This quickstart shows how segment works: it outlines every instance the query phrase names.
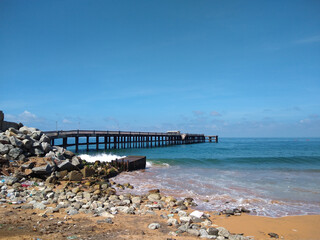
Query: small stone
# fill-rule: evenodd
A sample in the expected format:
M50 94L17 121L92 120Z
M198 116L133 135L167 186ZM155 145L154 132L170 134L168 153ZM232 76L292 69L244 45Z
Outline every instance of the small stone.
M279 235L275 233L271 232L267 234L272 238L279 238Z
M133 197L132 199L132 203L136 204L140 204L141 202L141 198L139 197Z
M218 235L223 237L228 238L230 235L229 231L226 229L222 227L218 227L217 230L218 228Z
M178 220L174 219L175 218L171 218L167 220L167 225L169 226L173 226L171 225L175 226L178 225Z
M218 234L219 230L217 228L211 227L210 229L209 227L207 231L209 235L214 235L218 236Z
M180 222L183 223L191 223L191 217L180 217Z
M79 213L76 209L73 208L68 211L68 215L75 215Z
M150 224L149 224L148 228L152 230L158 229L162 226L158 223L152 223Z
M200 234L198 230L196 229L187 229L187 233L188 233L195 236L199 236Z
M100 223L104 223L113 224L113 222L111 218L107 218L103 220L97 220L98 225Z
M179 230L182 232L186 232L188 230L189 224L188 223L186 224L181 225L178 229Z

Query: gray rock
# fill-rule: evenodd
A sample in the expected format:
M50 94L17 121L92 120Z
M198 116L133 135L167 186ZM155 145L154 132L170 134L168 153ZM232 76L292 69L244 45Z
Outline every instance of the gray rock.
M32 138L36 140L40 140L42 134L41 131L33 131L31 135Z
M210 229L209 227L207 231L209 235L214 235L218 236L219 230L217 228L211 227Z
M28 209L33 209L33 205L29 204L25 204L21 206L21 209L27 210Z
M26 139L22 140L22 141L24 148L28 149L29 151L31 149L33 145L33 141L29 139Z
M62 172L63 170L72 171L78 169L71 163L67 160L62 161L59 165L58 163L58 167Z
M178 225L178 220L174 219L175 218L171 218L167 220L167 225L169 226L173 226L171 225L176 226Z
M50 152L52 148L50 144L46 142L42 142L41 145L42 150L43 148L44 153L46 153Z
M9 144L10 142L9 138L5 135L1 134L3 135L0 135L0 143L5 144Z
M98 224L103 223L113 224L113 222L111 218L107 218L103 220L97 220L97 222Z
M180 217L180 222L183 223L191 223L192 219L191 221L191 217Z
M183 211L179 211L178 214L179 217L187 217L187 212Z
M47 142L45 143L50 143L50 139L47 135L43 134L42 135L39 141L42 143Z
M222 227L219 227L217 228L219 232L218 233L219 236L224 236L222 237L228 238L230 235L229 231L226 229Z
M0 154L3 155L8 153L10 149L9 149L8 145L5 145L0 143Z
M234 213L235 212L231 209L227 209L226 211L225 209L225 214L233 215Z
M13 148L9 151L8 155L14 159L17 159L18 158L20 154L22 154L23 151L19 148Z
M63 154L65 158L70 159L72 159L73 156L74 158L75 154L71 151L65 150Z
M30 151L31 153L37 156L43 156L44 155L44 151L41 149L39 148L41 147L34 147L36 148L32 148Z
M158 223L152 223L150 224L149 224L148 228L152 230L158 229L162 226Z
M79 213L78 210L77 210L73 208L72 207L69 211L68 209L68 213L67 211L68 215L75 215Z
M21 141L17 138L14 136L13 136L9 137L9 138L11 145L16 147L21 148L23 145L22 141Z
M218 237L214 235L209 235L205 229L200 229L199 231L200 235L200 238L212 239L216 239ZM223 237L222 237L223 239L225 238Z
M46 206L41 202L37 202L33 204L33 208L35 209L39 209L42 210L46 209Z
M235 234L237 235L230 235L228 239L231 240L244 240L247 238L241 235Z
M182 225L177 229L180 230L182 232L186 232L188 230L189 226L189 224L187 223Z
M72 157L72 162L71 160L72 165L77 166L75 167L80 167L82 165L78 157L77 156L73 156L75 157Z
M141 198L139 197L133 197L132 199L132 203L136 204L140 204L141 202Z
M196 229L187 229L187 233L188 233L195 236L199 236L200 234L198 230Z
M272 238L279 238L279 235L275 233L271 232L267 234Z
M150 194L148 197L148 200L153 201L157 201L161 199L161 197L159 193L152 193L154 194Z
M28 127L24 126L22 127L18 130L24 134L26 134L26 135L31 133L31 132Z
M35 174L42 175L46 175L51 174L52 171L52 167L48 164L44 166L36 167L32 168L32 170Z

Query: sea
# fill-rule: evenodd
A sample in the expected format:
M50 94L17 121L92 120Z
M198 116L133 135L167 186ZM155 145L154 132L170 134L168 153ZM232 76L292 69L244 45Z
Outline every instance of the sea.
M206 143L147 148L116 149L99 151L79 152L81 157L89 161L109 161L113 159L131 155L147 156L147 166L145 170L122 173L113 179L118 183L130 183L134 186L134 190L124 190L136 194L146 193L151 189L160 189L161 193L179 198L192 197L198 205L196 209L206 211L218 211L240 207L248 208L253 215L275 217L320 214L320 138L225 138L221 137L218 143Z

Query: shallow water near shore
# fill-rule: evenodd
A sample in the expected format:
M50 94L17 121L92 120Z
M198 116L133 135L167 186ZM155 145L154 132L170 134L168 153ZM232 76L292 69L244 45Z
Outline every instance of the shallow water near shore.
M219 143L206 143L152 148L120 149L104 151L91 151L81 156L85 159L92 158L108 161L117 156L140 155L147 156L147 170L120 174L115 180L120 183L131 182L136 188L130 192L144 193L153 188L159 188L164 194L173 195L177 197L193 197L196 201L200 210L218 211L223 209L243 206L251 210L254 215L277 217L292 215L320 214L320 138L309 139L301 138L297 139L285 138L264 139L242 138L221 138ZM110 154L116 155L110 158Z

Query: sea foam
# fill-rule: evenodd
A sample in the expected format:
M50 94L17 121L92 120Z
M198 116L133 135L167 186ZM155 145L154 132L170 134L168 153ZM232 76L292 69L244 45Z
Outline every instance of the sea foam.
M104 153L95 155L82 154L78 156L88 162L93 162L97 161L106 162L111 162L113 160L120 159L125 157L127 156L120 156L112 154L106 154Z

